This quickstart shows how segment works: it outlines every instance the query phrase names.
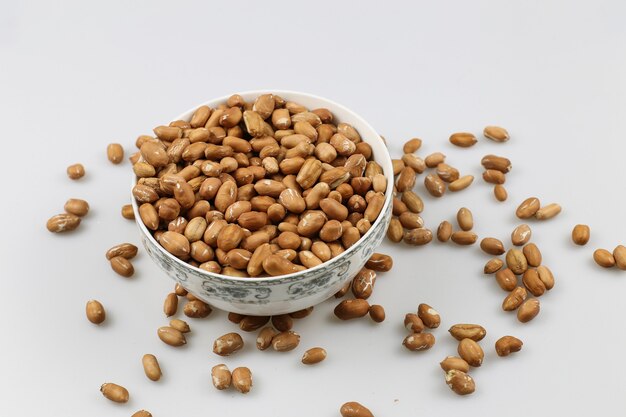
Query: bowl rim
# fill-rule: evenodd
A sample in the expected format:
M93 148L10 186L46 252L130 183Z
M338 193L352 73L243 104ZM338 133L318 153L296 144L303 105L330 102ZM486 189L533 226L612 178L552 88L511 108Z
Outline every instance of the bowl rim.
M290 90L269 89L251 90L239 92L205 101L194 106L177 116L174 120L181 120L201 106L213 106L217 103L223 103L234 94L245 96L268 94L275 94L287 99L291 96L302 96L324 102L332 112L332 108L337 108L345 112L365 126L370 132L375 134L373 138L368 137L367 141L379 141L384 152L382 164L377 157L376 161L383 167L383 174L387 179L387 187L385 193L385 200L379 215L370 228L356 243L336 257L311 268L296 272L277 276L261 277L237 277L210 272L191 265L168 252L163 246L158 243L152 234L141 220L138 203L132 194L132 188L136 185L137 177L133 174L130 193L132 205L135 217L135 222L144 237L163 254L185 269L189 269L201 275L237 282L270 282L278 280L288 280L316 270L321 270L350 256L366 239L383 220L383 214L389 209L393 195L393 170L391 158L386 144L374 128L361 116L348 108L327 98L308 93Z

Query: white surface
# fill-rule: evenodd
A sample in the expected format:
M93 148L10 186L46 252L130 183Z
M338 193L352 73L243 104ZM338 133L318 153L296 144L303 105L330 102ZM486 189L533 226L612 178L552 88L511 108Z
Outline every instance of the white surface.
M127 416L144 407L157 416L336 416L341 403L353 400L366 403L377 416L462 415L619 415L623 414L624 370L623 293L626 287L626 272L600 270L591 260L592 249L625 243L624 205L626 84L624 2L575 2L389 2L223 2L203 5L189 2L30 2L4 1L0 15L0 109L4 150L1 257L3 333L0 360L0 415L54 415ZM333 301L317 307L313 316L295 324L303 339L297 351L286 354L256 351L253 334L245 334L245 351L223 360L210 353L214 337L235 329L218 311L205 320L189 320L194 330L185 349L169 348L156 338L156 328L164 323L162 300L172 285L142 253L135 263L137 275L128 281L112 273L104 258L105 249L121 241L139 242L134 225L121 219L118 208L126 202L129 164L111 166L104 157L107 142L124 142L129 152L136 136L203 100L237 91L270 86L309 92L334 99L361 114L389 140L392 153L398 154L404 140L415 135L424 139L423 155L441 149L463 173L480 174L479 157L492 152L512 157L514 168L507 181L510 198L504 205L494 202L490 188L478 179L470 189L437 201L426 197L425 222L432 228L464 205L474 210L477 233L506 239L517 222L513 214L516 204L529 195L563 204L564 212L552 221L532 225L534 239L557 278L556 287L542 299L541 316L525 326L499 310L504 293L480 271L487 258L475 247L433 244L420 249L386 245L381 250L394 255L394 272L380 276L372 302L385 305L388 319L379 326L366 319L341 324L332 317ZM437 362L457 349L445 329L457 322L479 322L487 328L485 365L473 371L478 391L466 399L453 395L446 386ZM401 324L404 313L414 311L419 302L430 302L444 317L434 349L423 353L407 352L400 344L405 334ZM70 197L86 197L93 209L78 232L60 237L46 232L45 222ZM252 368L256 385L249 395L217 391L210 385L209 367L223 361L231 367L242 365ZM472 150L454 149L446 142L450 133L463 129L478 133L491 122L508 128L513 139L503 146L481 140ZM493 342L503 334L517 335L525 342L523 352L502 360L495 355ZM130 389L131 402L121 406L105 400L97 389L105 380L119 383ZM90 297L103 301L109 315L105 326L95 327L84 318L84 304ZM147 381L141 368L141 356L149 351L159 357L165 377L158 383ZM323 345L330 352L327 361L309 369L298 362L305 348ZM568 239L573 224L590 223L593 238L587 247L574 247ZM65 178L65 166L83 161L89 174L79 183Z

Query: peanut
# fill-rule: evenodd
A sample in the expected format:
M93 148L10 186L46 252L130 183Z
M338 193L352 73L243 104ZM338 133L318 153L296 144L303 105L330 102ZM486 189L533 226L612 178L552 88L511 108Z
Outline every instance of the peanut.
M326 358L327 354L326 350L320 347L315 347L307 350L303 355L301 361L303 364L308 365L316 364L322 361Z
M542 207L536 211L535 216L537 220L545 220L550 219L554 217L560 213L562 209L560 205L556 203L552 203Z
M112 383L105 383L99 388L104 397L114 402L119 403L124 403L128 402L129 398L129 393L127 389L122 386Z
M451 234L451 240L455 243L459 245L471 245L475 243L478 237L475 232L467 231L456 231Z
M114 257L119 256L123 257L127 259L131 259L135 257L138 251L137 246L129 243L122 243L112 247L106 252L106 256L107 260L111 260Z
M505 253L504 245L499 239L493 238L488 237L481 240L480 245L481 248L485 253L493 255L500 255Z
M144 370L144 372L149 379L153 381L157 381L161 378L162 374L159 363L154 355L150 354L145 354L142 358L142 363Z
M123 161L124 155L124 150L122 146L120 144L116 143L112 143L107 146L107 159L114 164L118 164Z
M290 351L294 349L298 346L300 339L300 335L293 331L289 330L280 333L274 336L271 343L272 347L275 351L283 352Z
M377 323L380 323L384 321L386 317L386 314L384 309L383 306L379 305L371 305L369 310L369 314L373 321Z
M422 144L422 140L418 138L412 138L405 143L403 147L403 152L406 154L414 153L415 152L420 148Z
M370 410L361 404L357 402L347 402L342 405L340 409L340 413L342 417L374 417Z
M423 322L425 326L432 329L437 328L440 324L441 319L439 314L437 311L427 304L423 303L419 304L417 312L418 316Z
M190 327L185 321L178 319L172 319L170 322L170 327L174 328L182 333L187 333L191 331Z
M437 239L441 242L447 242L450 238L452 234L452 226L450 222L446 221L442 221L438 227L437 232Z
M184 314L188 317L193 318L204 318L208 316L212 311L211 307L207 304L200 300L191 300L186 303L183 309Z
M618 245L614 250L613 252L613 256L615 260L615 263L618 268L622 270L626 270L626 247L622 245Z
M86 305L86 316L90 322L96 324L100 324L104 321L106 317L106 313L104 308L100 302L96 300L89 300Z
M518 207L516 211L516 216L521 219L525 219L533 217L537 212L540 208L540 202L538 198L534 197L529 197L521 203Z
M261 350L265 350L271 346L272 340L278 333L273 327L265 327L261 329L256 339L256 345L257 349Z
M129 220L134 220L135 218L134 212L132 206L133 205L128 204L127 205L123 205L121 211L122 217Z
M533 243L528 243L523 248L523 253L527 261L528 265L533 267L537 267L541 264L542 260L542 255L540 251L537 246Z
M510 160L504 157L489 154L484 156L481 160L481 165L487 170L496 170L506 174L511 170L512 166Z
M593 258L597 264L605 268L610 268L615 266L616 262L614 255L606 249L596 249L593 254Z
M229 388L231 384L232 380L232 375L228 368L225 364L219 364L214 366L211 370L212 382L215 388L219 390L223 390Z
M516 227L513 231L511 235L511 240L514 246L522 246L526 244L530 239L532 233L530 228L527 224L523 224Z
M48 220L46 226L49 231L55 233L60 233L74 230L80 225L81 219L80 217L74 214L66 213L62 213L64 214L59 214L52 217Z
M158 329L157 334L160 339L165 343L171 346L177 347L186 344L186 339L183 333L176 329L172 327L167 326L163 326Z
M477 342L483 339L486 334L486 330L482 326L475 324L455 324L448 330L451 335L456 339L460 341L466 338L471 339Z
M252 374L249 368L245 367L237 367L232 372L232 384L238 392L245 394L249 392L252 386Z
M474 145L477 141L476 137L472 133L461 132L455 133L450 136L449 140L453 145L466 148L466 147L470 147Z
M430 243L432 240L432 233L430 229L419 228L408 231L404 234L404 242L411 245L418 246L424 245Z
M404 323L404 327L409 331L415 333L419 333L423 331L425 327L423 322L421 318L417 314L413 313L409 313L405 315Z
M366 300L362 299L351 299L349 300L345 300L338 304L334 309L334 313L339 319L344 320L348 320L365 316L369 311L370 305Z
M532 298L533 299L528 299L522 303L518 309L517 313L517 317L520 322L525 323L533 319L539 314L540 310L540 303L538 299Z
M465 338L460 341L458 347L458 352L459 356L467 362L470 366L475 367L480 367L482 363L484 357L484 353L482 349L479 344L475 341L469 338Z
M73 180L77 180L81 178L85 175L85 170L83 165L81 164L74 164L69 166L68 166L66 171L69 178Z
M528 266L527 260L522 251L515 249L510 249L506 255L506 262L508 267L511 271L517 275L523 274L526 270Z
M89 205L86 200L78 199L68 199L64 206L64 210L68 213L81 217L85 216L89 211Z
M495 273L501 269L504 264L504 263L501 259L497 258L493 258L486 263L484 267L484 273L487 274L491 274Z
M454 369L463 372L469 372L469 365L466 361L459 357L451 356L447 356L440 364L441 368L446 372Z
M472 183L474 179L474 176L470 175L465 175L451 182L448 186L448 190L452 192L457 192L469 187Z
M484 128L483 133L485 137L492 140L496 142L504 142L509 140L509 133L504 128L497 126L488 126Z
M515 310L526 300L527 296L527 292L525 288L517 286L513 289L505 298L502 304L502 309L505 311L511 311Z
M511 353L520 351L522 347L523 343L520 339L512 336L504 336L496 341L495 346L496 353L501 357L507 356Z
M373 253L370 257L366 263L365 267L375 271L384 272L391 270L393 265L393 260L391 256L379 253Z
M435 343L435 337L430 333L413 333L404 338L403 344L408 350L415 351L421 351L430 349Z
M438 177L434 174L430 174L425 177L424 183L425 187L430 194L435 197L440 197L444 195L446 188L445 182Z
M506 201L508 197L508 194L506 188L501 184L496 184L493 189L494 195L496 199L497 200L501 202Z
M127 259L121 256L116 256L110 259L110 263L113 270L118 274L124 277L131 277L134 273L134 268L131 262Z
M244 341L238 333L231 332L223 335L219 337L214 341L213 346L213 352L221 356L228 356L242 349L244 345Z
M475 383L469 374L459 370L453 369L447 371L445 376L446 382L452 391L459 395L467 395L473 393L475 390Z
M472 213L468 208L462 207L457 213L457 221L460 228L464 231L468 231L472 229L474 225L473 217Z
M163 310L167 318L177 313L178 307L178 296L174 293L169 293L166 297L164 303Z
M573 228L572 233L572 240L575 244L580 245L585 245L589 241L590 237L590 229L588 225L578 224Z

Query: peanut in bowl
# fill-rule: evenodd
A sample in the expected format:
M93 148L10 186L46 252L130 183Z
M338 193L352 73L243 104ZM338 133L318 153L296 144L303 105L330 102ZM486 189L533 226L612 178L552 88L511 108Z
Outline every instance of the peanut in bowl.
M130 158L134 166L132 204L144 247L149 255L165 273L198 298L220 309L245 315L277 315L301 310L319 303L332 296L360 271L385 235L392 211L393 169L385 143L368 123L350 110L327 99L303 93L287 91L252 91L211 100L180 115L170 125L154 128L157 137L141 136L136 143L141 150Z

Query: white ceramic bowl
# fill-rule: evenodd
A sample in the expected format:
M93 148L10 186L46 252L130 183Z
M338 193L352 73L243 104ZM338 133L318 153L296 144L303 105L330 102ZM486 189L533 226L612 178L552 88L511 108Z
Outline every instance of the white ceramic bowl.
M372 147L373 157L382 167L388 182L385 202L380 214L368 232L355 244L340 255L320 265L301 272L276 277L240 278L211 273L192 266L167 252L155 239L140 219L135 199L131 198L137 224L141 233L141 240L147 253L168 276L180 284L194 295L213 306L226 311L249 315L272 315L288 313L316 305L332 296L361 269L384 238L391 216L392 207L393 171L390 157L386 146L376 131L362 118L345 107L327 99L299 92L271 90L273 91L253 91L240 93L247 102L253 100L258 96L269 92L312 109L319 108L327 108L333 113L335 122L347 122L354 126L364 140ZM200 105L207 105L213 108L226 101L228 97L221 97L200 104L178 116L173 120L190 120L193 113ZM133 177L133 187L136 181Z

